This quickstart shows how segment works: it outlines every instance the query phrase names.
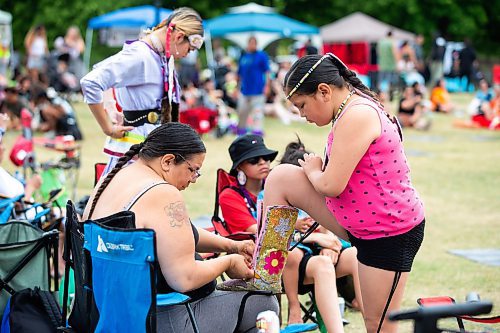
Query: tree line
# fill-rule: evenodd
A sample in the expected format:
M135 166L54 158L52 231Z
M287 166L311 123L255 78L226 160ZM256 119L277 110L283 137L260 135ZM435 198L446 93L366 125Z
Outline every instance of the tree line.
M259 4L275 7L279 13L319 27L332 22L356 11L361 11L389 24L410 31L423 34L426 40L425 46L429 49L433 34L439 32L448 40L463 41L466 37L470 39L478 52L483 56L499 58L500 52L500 1L482 0L381 0L374 1L356 0L252 0ZM77 25L84 34L89 19L119 8L157 3L164 8L177 8L183 6L190 6L197 10L203 18L211 18L223 14L228 7L246 4L249 0L176 0L172 1L162 0L122 0L118 1L84 0L0 0L0 9L9 12L13 15L13 27L14 47L24 53L23 39L31 25L44 24L47 30L49 42L63 34L70 25Z

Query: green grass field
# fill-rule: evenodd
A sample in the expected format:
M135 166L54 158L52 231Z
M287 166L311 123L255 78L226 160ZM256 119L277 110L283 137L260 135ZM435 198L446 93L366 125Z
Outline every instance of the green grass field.
M473 130L457 129L452 127L453 116L437 114L433 116L433 124L429 132L420 132L409 129L404 130L406 152L411 165L413 182L424 201L426 210L426 236L407 285L403 308L416 307L416 298L424 296L448 295L462 301L470 290L478 292L482 298L492 300L497 306L492 312L500 315L500 267L486 266L449 254L449 249L500 248L500 133L483 130ZM196 184L184 192L191 218L212 213L214 199L215 171L219 168L229 169L230 163L227 149L234 136L227 136L218 140L208 134L204 138L207 149L207 156L202 170L203 174ZM82 165L79 178L78 197L91 193L94 176L93 166L95 162L107 161L106 157L101 153L104 136L85 104L76 104L78 119L86 139L82 144ZM313 125L301 123L285 126L275 119L266 118L266 145L282 152L288 142L295 139L295 133L299 134L307 148L319 154L323 153L329 127L318 128ZM352 323L346 327L346 332L362 332L363 328L361 314L349 311L346 318ZM464 111L472 96L457 94L451 96ZM37 156L40 161L54 157L53 153L37 147ZM5 139L8 149L16 134L10 132ZM485 330L486 326L467 324L469 329ZM411 332L411 325L405 324L401 326L400 332ZM7 159L2 163L7 169L12 170L12 164ZM443 325L457 328L453 321L447 321Z

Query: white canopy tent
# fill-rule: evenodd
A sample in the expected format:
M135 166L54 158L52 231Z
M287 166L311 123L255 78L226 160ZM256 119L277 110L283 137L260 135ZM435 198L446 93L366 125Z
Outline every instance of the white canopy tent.
M416 35L412 33L387 24L361 12L355 12L332 23L321 27L320 30L321 37L324 43L360 42L364 42L373 43L385 37L389 31L392 31L394 40L413 40Z
M11 24L12 20L12 16L10 13L0 10L0 46L2 49L0 56L0 61L4 61L8 64L10 60L11 56L13 52L12 35L12 28Z

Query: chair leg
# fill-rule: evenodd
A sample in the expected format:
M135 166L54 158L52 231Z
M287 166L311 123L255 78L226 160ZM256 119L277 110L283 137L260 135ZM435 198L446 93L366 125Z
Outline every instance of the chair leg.
M199 333L199 329L197 325L196 320L195 320L193 312L189 303L185 303L190 320L192 324L193 330L195 333Z

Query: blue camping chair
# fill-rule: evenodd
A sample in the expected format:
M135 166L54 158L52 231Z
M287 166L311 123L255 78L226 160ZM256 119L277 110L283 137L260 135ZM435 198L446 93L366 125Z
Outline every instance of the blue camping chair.
M154 231L150 229L126 229L109 227L94 221L90 221L84 224L84 249L90 253L92 264L92 283L94 297L100 316L95 332L146 332L151 333L156 332L156 310L157 306L185 305L195 332L199 332L193 313L189 304L189 297L181 293L156 294L156 273L159 268L156 253L156 236Z

